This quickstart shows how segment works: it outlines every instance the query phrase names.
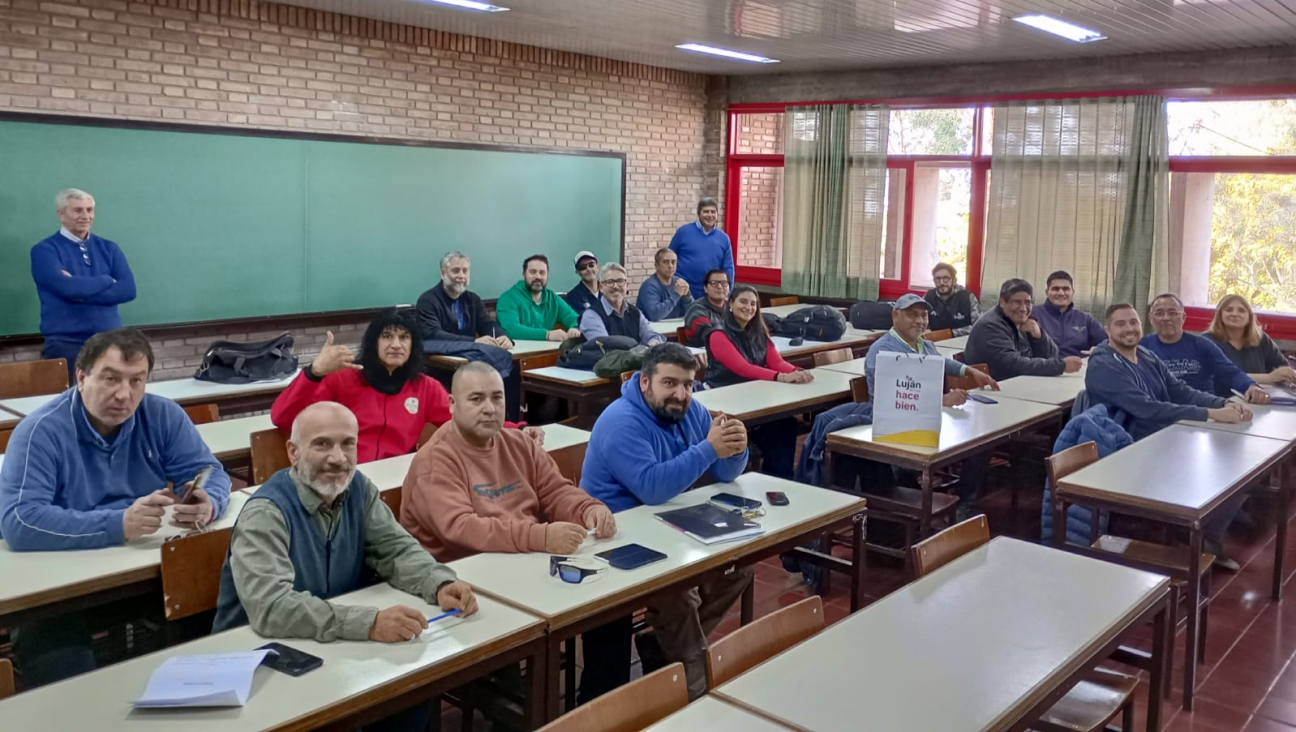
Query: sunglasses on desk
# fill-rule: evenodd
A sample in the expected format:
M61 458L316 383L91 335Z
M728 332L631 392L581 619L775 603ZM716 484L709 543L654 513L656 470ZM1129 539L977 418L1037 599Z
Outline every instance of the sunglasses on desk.
M551 555L549 559L549 575L559 577L564 583L579 584L589 577L601 574L606 571L606 568L588 568L572 563L573 557Z

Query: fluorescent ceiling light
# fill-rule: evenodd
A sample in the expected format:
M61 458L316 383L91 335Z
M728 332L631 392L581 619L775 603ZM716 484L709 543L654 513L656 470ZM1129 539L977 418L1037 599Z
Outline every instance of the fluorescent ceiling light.
M1099 32L1042 14L1031 14L1014 17L1013 21L1080 43L1086 43L1107 39Z
M504 12L510 9L506 7L498 6L483 2L478 2L475 0L427 0L430 2L484 12Z
M739 60L766 64L779 63L779 60L756 55L693 43L677 44L676 49L719 56Z

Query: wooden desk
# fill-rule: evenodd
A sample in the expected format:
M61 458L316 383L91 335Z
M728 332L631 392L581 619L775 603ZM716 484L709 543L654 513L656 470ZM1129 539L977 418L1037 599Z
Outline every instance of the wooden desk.
M772 336L772 340L778 353L787 360L798 365L806 366L812 363L813 354L843 348L850 348L856 357L863 356L874 342L883 335L884 331L861 330L848 327L842 338L836 341L828 342L804 340L802 344L794 347L790 345L791 338L779 336Z
M644 732L786 732L789 728L755 715L739 707L711 696L704 696L678 712L645 729Z
M936 343L937 346L951 349L966 350L968 338L968 336L959 336L943 340Z
M1291 453L1292 443L1223 430L1171 425L1060 480L1053 492L1054 526L1065 526L1065 508L1073 503L1186 527L1190 533L1184 566L1195 567L1202 550L1204 523L1223 503L1273 469ZM1184 663L1183 705L1189 711L1192 707L1198 653L1200 584L1192 580L1185 584L1187 621ZM1065 544L1065 531L1054 531L1054 546L1101 558L1111 556L1096 549ZM1276 542L1274 596L1280 597L1285 540Z
M943 345L947 341L943 341L936 343L937 351L944 357L960 361L965 349L961 347L954 347Z
M849 401L851 375L840 371L825 369L812 369L815 377L812 382L804 384L764 381L752 381L696 392L693 398L713 412L722 412L752 425L806 412L829 407Z
M1024 730L1111 652L1128 631L1150 621L1155 625L1147 729L1159 730L1162 655L1166 650L1169 578L1095 560L1001 536L927 576L911 583L713 691L711 695L770 716L797 730Z
M121 598L150 594L161 596L160 551L166 539L183 533L181 529L164 525L156 534L119 546L80 551L13 552L0 540L0 603L0 626L11 627L34 615L66 612L104 604ZM231 527L249 494L248 490L232 493L225 513L211 528L216 529Z
M1253 413L1253 421L1237 424L1227 424L1211 421L1199 421L1185 420L1178 423L1184 425L1281 440L1288 442L1296 441L1296 408L1268 405L1256 405L1248 404L1247 406Z
M920 523L920 537L928 536L931 526L931 509L934 471L963 460L973 454L987 450L1019 433L1059 419L1063 413L1058 407L1013 399L1004 399L995 404L982 404L970 401L960 407L942 408L942 425L937 448L874 442L872 438L873 425L861 426L829 434L826 441L824 474L826 485L833 485L833 455L845 454L919 471L922 500Z
M659 595L675 594L697 585L709 575L727 573L789 550L834 527L854 525L854 564L837 559L832 566L850 569L852 577L852 610L860 608L864 553L862 549L864 500L855 496L749 472L732 483L711 485L687 492L660 506L641 506L616 514L618 534L610 540L589 541L574 555L597 567L593 554L629 543L638 543L667 554L667 559L628 572L610 569L596 580L572 586L548 575L548 554L480 554L450 563L460 577L484 593L544 618L550 647L547 702L552 717L558 712L558 651L567 639L617 618L630 614ZM673 508L701 503L716 493L726 491L765 501L765 492L772 490L785 492L791 503L785 507L767 506L767 514L758 520L766 530L763 535L741 541L708 546L657 520L653 514Z
M197 431L218 461L227 465L233 463L246 462L250 460L250 437L252 433L273 428L269 414L251 416L219 421L196 426Z
M553 366L526 370L522 375L523 403L527 392L539 393L565 400L572 405L576 422L581 428L591 429L601 410L621 395L622 383L619 378L610 379L597 376L593 371ZM695 356L706 352L701 348L688 348Z
M222 414L233 414L270 408L278 394L282 392L299 372L275 381L266 381L239 385L211 383L190 378L151 382L146 384L146 393L171 399L185 406L196 404L217 403ZM0 401L0 408L25 416L61 394L52 394Z
M287 638L284 643L325 660L322 666L301 679L259 667L247 705L242 708L133 710L127 705L142 693L151 674L166 658L181 655L247 651L269 642L246 626L209 636L0 701L0 716L10 730L165 730L210 731L353 729L411 705L422 702L491 671L524 659L537 671L543 667L542 623L538 619L489 598L480 598L480 611L471 618L440 621L416 640L397 644L340 641L329 643ZM364 604L383 608L402 603L432 616L440 610L383 583L334 599L338 604ZM536 673L527 694L535 727L539 722L537 695L542 686Z
M677 341L678 329L686 324L683 317L679 318L666 319L654 322L650 321L650 325L655 332L666 336L668 340Z
M0 401L0 410L19 417L24 417L55 398L59 397L63 393L8 399Z
M1013 377L999 381L1000 390L996 392L986 389L978 390L994 400L1002 397L1064 407L1069 409L1079 393L1085 389L1084 370L1080 372L1051 377L1025 375Z
M556 351L560 348L561 342L551 341L525 340L514 341L514 347L510 350L514 363L525 357ZM468 359L462 357L433 354L426 354L425 361L428 365L452 371L456 370L460 365L467 363Z

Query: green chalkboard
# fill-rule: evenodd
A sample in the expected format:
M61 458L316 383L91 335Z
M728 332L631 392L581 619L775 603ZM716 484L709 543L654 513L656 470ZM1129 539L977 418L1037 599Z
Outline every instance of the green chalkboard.
M286 137L159 125L123 127L47 120L36 122L12 116L0 120L0 297L0 335L37 333L40 307L30 273L29 248L59 229L52 198L62 188L77 187L96 196L95 232L120 244L136 276L138 298L120 309L127 324L144 325L332 311L410 303L439 280L438 259L449 249L463 250L473 258L471 289L490 299L519 279L523 257L539 252L551 257L551 287L564 290L575 279L569 257L586 248L608 262L622 257L624 156L604 153L571 154L505 149L413 145L320 136Z

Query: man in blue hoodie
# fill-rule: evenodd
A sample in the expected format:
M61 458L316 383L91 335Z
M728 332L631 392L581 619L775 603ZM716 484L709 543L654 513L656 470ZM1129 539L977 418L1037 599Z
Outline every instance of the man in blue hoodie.
M65 189L56 195L56 213L62 225L59 231L34 245L30 254L32 275L41 305L40 330L45 339L41 357L47 359L66 358L70 383L75 380L75 362L82 345L93 334L122 327L117 305L135 300L136 288L133 275L124 255L116 243L90 233L95 215L95 200L87 193L77 189Z
M1267 404L1271 398L1244 372L1235 365L1212 339L1183 331L1186 315L1182 301L1174 293L1165 293L1155 298L1149 307L1149 322L1157 332L1143 337L1141 344L1164 362L1169 371L1196 390L1225 397L1235 392L1242 394L1248 403Z
M1129 304L1116 304L1108 308L1105 319L1108 341L1093 348L1085 377L1086 395L1091 405L1104 404L1112 419L1123 425L1133 439L1137 441L1180 420L1214 421L1231 424L1251 420L1252 414L1245 406L1193 388L1173 374L1154 352L1141 343L1142 323L1137 311ZM1223 534L1245 498L1241 495L1219 509L1204 529L1205 551L1216 555L1216 565L1236 572L1239 564L1223 555L1221 542Z
M76 359L77 385L25 417L14 430L0 474L0 535L12 551L57 551L119 546L161 531L166 507L173 507L173 523L182 528L198 528L217 520L228 505L230 480L181 407L171 400L145 393L145 384L155 361L149 342L137 330L121 329L93 335ZM40 619L17 628L14 654L28 684L40 685L94 669L94 661L84 615ZM205 488L192 488L191 480L209 469Z
M738 420L721 415L712 418L706 408L692 399L696 363L688 348L669 342L648 349L640 372L623 384L622 395L601 414L593 429L582 470L581 487L616 513L643 504L663 504L685 491L707 472L718 482L730 482L744 471L748 459L746 427ZM676 597L663 599L650 609L650 620L663 662L683 662L691 700L706 692L706 640L750 582L753 572L750 567L702 584ZM641 657L651 641L640 641Z

